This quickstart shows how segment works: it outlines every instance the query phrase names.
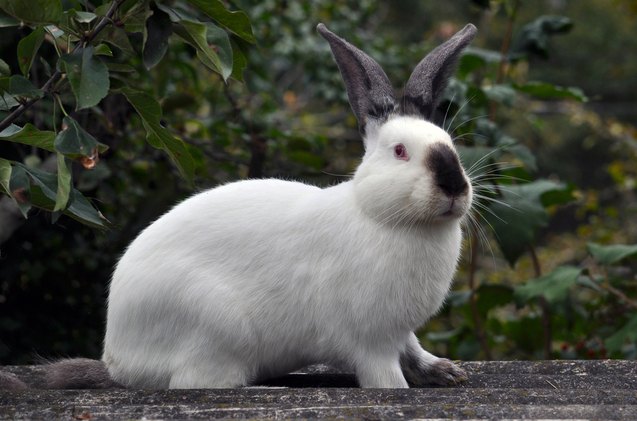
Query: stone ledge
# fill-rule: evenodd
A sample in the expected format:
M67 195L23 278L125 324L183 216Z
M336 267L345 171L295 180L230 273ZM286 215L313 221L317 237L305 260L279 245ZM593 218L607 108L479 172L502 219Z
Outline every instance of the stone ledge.
M315 367L271 381L263 386L238 389L202 390L43 390L0 391L0 419L52 418L99 419L142 419L244 418L269 419L308 418L389 419L409 418L451 418L455 419L498 418L522 418L637 419L637 361L604 361L481 362L467 362L459 364L469 372L469 380L460 386L451 388L431 387L407 389L357 389L354 377L322 367ZM37 385L40 369L36 366L2 367L32 385Z

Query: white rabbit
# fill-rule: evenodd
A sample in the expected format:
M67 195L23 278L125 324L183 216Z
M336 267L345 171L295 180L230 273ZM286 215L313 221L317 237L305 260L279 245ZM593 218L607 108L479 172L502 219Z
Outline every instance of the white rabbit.
M328 41L346 85L350 103L358 119L365 146L365 155L352 180L324 189L300 183L273 179L240 181L208 190L183 201L144 230L130 245L116 267L110 288L103 361L112 379L125 386L139 388L212 388L245 386L316 363L326 363L354 372L361 387L401 388L428 383L453 384L466 378L464 372L446 359L438 358L422 349L414 333L440 308L451 284L461 249L461 222L472 204L472 189L448 134L429 121L460 53L475 35L476 28L470 24L418 63L406 86L399 103L384 72L374 60L320 24L317 31Z
M243 386L315 363L326 363L354 370L361 387L400 387L427 382L452 383L464 376L459 368L422 350L413 332L440 308L452 280L461 248L461 220L471 206L472 191L447 132L428 122L459 54L476 33L471 24L426 57L416 68L405 88L402 105L395 100L392 87L377 62L321 25L318 31L329 42L347 87L350 102L358 119L365 142L365 155L352 180L324 189L300 183L271 179L234 182L193 196L162 216L135 239L119 262L111 282L103 359L112 378L125 386L160 388L202 388Z

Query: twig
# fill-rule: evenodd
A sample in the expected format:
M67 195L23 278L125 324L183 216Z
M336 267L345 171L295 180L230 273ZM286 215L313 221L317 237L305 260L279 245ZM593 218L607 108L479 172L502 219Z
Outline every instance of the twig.
M267 150L268 146L267 139L261 132L258 127L254 125L252 121L247 121L243 116L240 106L230 91L229 86L224 84L224 94L226 97L232 108L233 118L247 127L250 134L250 161L248 165L248 178L262 178L264 175L264 168L267 155Z
M267 139L259 133L253 131L251 134L251 143L250 147L251 153L251 158L249 163L248 174L247 173L248 178L262 178L264 175L264 167L266 158L267 146Z
M112 2L110 7L107 12L91 31L85 35L81 41L76 44L72 51L72 53L83 47L94 39L96 35L104 29L112 20L112 18L118 8L125 0L117 0ZM34 104L42 98L33 98L23 103L0 122L0 131L2 131L8 127ZM40 89L46 94L50 94L52 90L52 86L61 78L62 74L61 70L56 70Z
M603 283L597 284L603 289L615 296L631 307L637 310L637 302L628 297L625 293L618 289L612 286L608 282Z
M549 304L543 295L539 297L539 302L542 312L542 323L544 339L543 342L543 353L545 359L551 359L552 345L552 333L551 310ZM534 246L530 244L529 250L534 270L535 277L538 278L542 276L542 272L539 259Z
M499 64L498 71L496 78L496 84L501 84L506 76L506 72L508 59L508 55L511 43L513 31L514 22L516 18L520 3L520 0L515 0L507 23L507 27L504 38L503 38L500 51L501 56ZM497 104L495 100L491 100L489 106L489 119L494 122L497 108Z
M558 387L550 381L551 380L546 379L546 382L550 385L555 389L558 389Z
M477 336L483 352L485 360L491 360L492 357L490 348L482 322L477 305L476 290L477 292L477 284L475 280L475 275L477 270L478 244L478 239L475 229L472 229L470 241L471 241L471 258L469 270L469 286L471 291L470 300L470 305L471 311L474 321Z

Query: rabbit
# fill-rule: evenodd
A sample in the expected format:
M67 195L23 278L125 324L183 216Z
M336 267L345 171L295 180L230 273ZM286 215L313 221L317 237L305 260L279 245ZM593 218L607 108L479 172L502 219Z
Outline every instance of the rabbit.
M441 308L453 279L461 249L463 220L472 206L472 185L460 162L449 134L430 121L460 54L478 30L471 23L425 57L415 68L399 101L385 73L372 58L319 23L317 31L327 41L344 80L349 102L357 119L365 150L363 159L350 180L325 188L273 178L233 182L197 194L183 201L151 224L131 243L115 267L110 286L102 361L57 362L53 383L64 386L65 364L81 371L81 365L98 372L99 381L134 388L232 388L251 385L319 362L353 372L361 388L404 388L427 384L452 385L467 379L464 371L449 360L434 356L422 348L414 332Z

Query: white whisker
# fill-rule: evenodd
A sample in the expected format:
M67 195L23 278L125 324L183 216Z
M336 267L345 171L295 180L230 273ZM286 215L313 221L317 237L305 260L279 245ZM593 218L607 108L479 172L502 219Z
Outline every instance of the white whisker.
M495 254L492 248L484 228L473 214L476 232L478 236L478 242L483 244L488 250L491 256L494 268L496 265L496 261ZM489 226L494 234L495 232L492 226L483 216L479 214L479 215Z
M487 117L489 115L478 115L480 116L473 117L459 124L452 130L451 131L452 134L454 132L464 125L472 121L473 121Z
M492 155L496 153L501 151L504 147L497 147L499 148L495 148L475 162L467 171L470 172L477 166L484 162L486 160Z
M449 131L449 129L453 124L453 123L457 117L461 113L462 109L470 103L470 101L474 99L475 98L475 94L474 96L465 101L464 103L458 110L447 127L444 129L448 132L451 133L454 131Z
M509 204L503 201L496 199L492 197L476 194L474 196L480 199L482 199L489 202L495 203L508 208L517 212L521 212L520 210Z
M508 222L499 216L491 209L487 206L483 204L479 203L475 203L476 209L484 211L490 214L494 217L499 220L504 224L508 224ZM483 216L481 212L477 213ZM488 224L488 222L485 218L485 222L487 222Z
M443 119L442 127L444 128L445 126L446 121L447 117L456 95L455 91L449 103Z

